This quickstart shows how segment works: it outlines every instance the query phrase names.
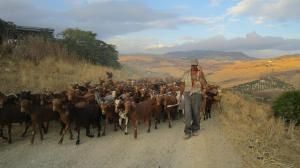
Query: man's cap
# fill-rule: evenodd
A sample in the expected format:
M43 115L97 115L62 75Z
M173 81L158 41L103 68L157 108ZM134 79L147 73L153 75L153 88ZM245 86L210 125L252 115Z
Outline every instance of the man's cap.
M196 59L191 59L191 66L196 65L198 65L198 60Z

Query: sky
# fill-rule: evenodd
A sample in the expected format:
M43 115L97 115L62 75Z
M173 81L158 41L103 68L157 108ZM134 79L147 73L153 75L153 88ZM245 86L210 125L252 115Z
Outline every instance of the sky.
M47 27L54 28L56 34L62 31L66 28L79 28L83 30L88 30L97 33L97 38L115 45L121 54L140 53L146 53L159 54L172 51L203 50L238 51L246 53L250 56L262 58L290 54L300 53L300 0L0 0L0 18L9 21L13 21L16 25Z

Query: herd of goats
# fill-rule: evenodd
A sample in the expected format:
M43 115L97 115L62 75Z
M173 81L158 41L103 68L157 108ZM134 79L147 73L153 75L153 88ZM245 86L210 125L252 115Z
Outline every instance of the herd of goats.
M25 123L25 129L22 135L24 138L29 127L32 127L32 135L30 143L33 144L36 133L39 132L41 140L43 140L43 134L47 134L50 121L58 121L61 125L59 144L63 142L64 136L68 131L70 134L70 139L73 139L72 129L77 132L77 137L76 144L80 144L80 128L86 128L86 136L90 137L94 137L90 130L90 127L97 128L97 137L106 135L106 126L113 124L115 132L119 127L127 136L128 132L128 123L130 123L134 130L134 138L137 138L137 126L141 123L147 123L148 127L147 131L150 133L151 123L154 119L154 128L156 129L161 120L167 121L170 129L172 126L172 120L182 118L184 111L184 103L182 103L184 98L180 98L180 82L175 80L166 82L159 79L153 80L148 79L121 81L114 81L110 79L108 80L100 80L98 84L91 84L91 82L85 82L81 85L77 84L72 84L69 90L58 92L31 93L30 91L23 91L17 94L11 95L6 95L0 92L0 136L12 144L11 131L13 123ZM211 105L218 102L220 106L221 95L219 86L208 84L206 94L201 95L203 96L201 110L205 119L210 118ZM4 130L6 125L7 131Z

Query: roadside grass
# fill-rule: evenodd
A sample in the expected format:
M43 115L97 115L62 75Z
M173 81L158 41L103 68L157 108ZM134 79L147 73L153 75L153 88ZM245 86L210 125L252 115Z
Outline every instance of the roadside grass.
M260 104L254 101L244 99L242 96L234 94L230 92L226 92L224 95L222 104L225 111L218 116L222 124L224 130L228 138L232 141L236 148L240 153L243 160L244 167L254 168L261 167L279 168L300 167L300 132L299 127L295 127L295 123L285 123L282 119L278 119L273 116L270 105L264 104Z
M120 69L114 69L109 67L92 64L84 60L79 59L74 53L68 51L64 46L59 43L52 42L51 40L46 40L36 37L30 37L24 41L22 41L17 46L9 45L0 45L0 91L7 94L14 93L24 90L38 91L47 90L58 91L67 89L72 83L80 83L86 81L91 81L98 84L99 78L106 79L106 72L113 72L113 80L119 80L134 79L148 77L159 76L158 73L149 72L145 69L139 69L123 64Z
M115 70L111 68L103 67L83 62L72 62L61 59L57 59L50 57L41 60L38 65L31 61L25 60L1 59L0 78L0 91L7 93L12 93L24 90L39 91L44 89L55 90L63 90L68 88L71 83L77 82L79 83L85 81L91 80L94 82L99 82L97 81L100 77L102 78L106 78L106 71L112 72L116 78L124 79L128 74L124 77L124 72L120 70Z

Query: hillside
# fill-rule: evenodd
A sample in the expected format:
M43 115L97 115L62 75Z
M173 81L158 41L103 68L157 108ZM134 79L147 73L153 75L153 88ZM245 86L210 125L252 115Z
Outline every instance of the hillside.
M296 88L291 84L285 82L277 77L274 77L274 75L270 76L268 76L246 83L235 86L229 89L235 92L241 94L247 97L251 97L255 99L260 102L271 103L276 99L283 93L289 91L293 90Z
M177 77L181 77L184 72L188 69L190 61L188 59L176 58L165 57L161 56L141 55L137 56L138 55L120 55L119 60L123 65L127 65L134 68L162 74L164 76L168 75L171 76ZM205 74L210 74L219 69L225 65L232 64L232 62L230 61L220 61L208 59L201 59L200 61L199 59L199 63L205 70Z
M268 104L263 104L250 100L246 99L240 95L234 94L230 92L225 92L222 100L223 108L223 112L218 114L219 122L223 124L221 128L225 133L225 134L233 143L238 151L239 151L243 161L243 167L260 168L298 168L300 165L299 145L300 132L299 127L295 127L295 123L292 122L288 124L281 119L274 119L271 108Z
M261 77L270 74L279 75L288 71L291 73L285 75L284 79L289 79L289 75L297 76L299 74L300 64L300 56L291 56L289 57L281 57L275 58L271 60L272 62L268 59L255 60L251 61L236 61L231 64L222 66L223 67L216 71L211 74L207 75L207 78L211 81L217 82L218 83L225 87L229 87L255 80ZM300 79L298 78L295 78L288 82L292 83L298 83Z
M138 56L134 55L121 55L119 58L120 63L121 63L128 66L145 71L160 74L161 77L168 76L180 77L184 71L185 67L189 64L187 62L183 60L178 58L174 58L172 59L159 56L141 55Z
M55 43L51 41L46 41L41 38L30 38L25 42L20 44L19 46L15 47L7 45L0 45L0 92L3 92L7 94L14 93L24 90L39 91L46 89L59 91L66 89L73 83L80 83L86 81L93 81L94 83L98 82L99 78L106 79L106 71L113 72L114 79L123 80L130 78L138 78L148 76L152 76L156 73L147 72L124 65L118 69L111 68L107 62L104 67L104 65L95 64L82 58L78 58L75 54L71 53L63 46L58 43Z
M300 88L300 65L300 55L295 55L291 56L283 56L271 59L266 59L230 61L219 60L205 59L199 59L199 63L203 68L207 78L209 82L216 83L222 85L222 87L230 87L249 82L260 78L271 73L277 77L289 83L293 84L296 88ZM160 73L177 77L181 77L184 71L189 68L189 60L187 59L168 57L164 57L145 55L138 56L134 55L134 56L127 55L125 56L120 56L120 62L123 64L134 67L138 69L144 70L152 72Z
M129 67L125 65L120 69L115 69L91 64L83 61L79 62L67 60L59 60L52 58L48 58L40 61L41 62L37 65L30 61L19 60L9 59L1 59L0 66L0 91L1 91L7 94L14 93L24 90L31 90L35 92L40 91L45 89L54 90L58 91L67 89L71 84L76 82L79 83L86 81L91 81L94 83L98 83L99 78L106 79L106 72L113 72L114 77L113 78L117 80L124 80L130 78L139 78L145 76L145 72Z
M222 51L204 50L194 50L190 51L181 51L169 52L163 55L170 57L174 57L188 59L193 58L202 59L221 60L228 60L232 61L237 60L254 60L255 58L247 56L247 55L241 52L228 52Z

